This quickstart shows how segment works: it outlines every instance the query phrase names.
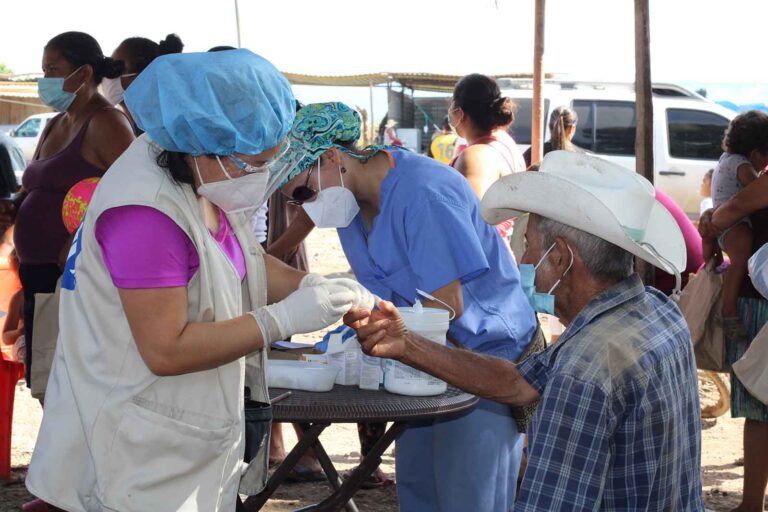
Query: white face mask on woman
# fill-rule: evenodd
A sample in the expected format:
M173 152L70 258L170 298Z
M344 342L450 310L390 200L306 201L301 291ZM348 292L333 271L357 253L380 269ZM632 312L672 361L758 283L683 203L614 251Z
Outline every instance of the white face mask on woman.
M352 192L344 187L340 164L339 171L341 182L341 186L330 187L323 190L320 183L321 173L319 167L321 163L318 159L318 193L315 201L303 203L304 209L317 228L344 228L350 225L360 210L359 206Z
M205 183L202 178L197 161L197 157L193 157L197 174L200 182L197 192L200 196L204 197L228 214L255 209L261 206L265 200L265 194L269 178L269 172L258 172L248 173L241 177L234 178L229 174L218 156L215 156L220 168L227 179L214 182Z
M122 78L133 77L138 75L138 73L131 73L129 74L124 74L116 78L103 78L101 86L102 86L103 95L108 102L112 105L117 105L123 101L125 91L122 84Z

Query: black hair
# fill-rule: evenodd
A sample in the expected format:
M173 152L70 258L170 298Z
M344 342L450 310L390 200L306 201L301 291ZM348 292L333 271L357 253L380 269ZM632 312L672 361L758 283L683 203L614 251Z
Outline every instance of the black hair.
M442 130L445 131L452 131L452 127L450 123L450 120L448 115L447 115L443 118L442 125Z
M511 98L502 96L500 89L496 81L486 75L478 74L471 74L462 78L457 84L454 90L453 97L454 106L462 109L480 130L489 132L497 128L509 126L514 120L516 106Z
M45 49L52 49L61 53L62 57L74 67L78 68L86 64L92 66L95 85L100 84L103 78L116 78L121 75L124 69L124 63L105 57L99 44L93 37L86 33L72 31L57 35L46 44Z
M231 46L225 45L219 45L221 46L216 46L209 49L208 52L218 52L223 51L236 50L236 48Z
M169 34L163 40L158 43L146 38L140 37L132 37L124 40L118 47L124 49L128 54L128 59L131 66L130 71L136 73L140 73L156 58L162 55L181 53L185 46L177 34Z
M722 149L727 152L733 154L737 154L747 157L752 150L757 150L763 153L768 153L768 113L756 110L750 110L736 116L730 123L725 132L722 144Z
M187 184L194 186L194 180L193 171L190 169L185 160L186 154L174 151L162 150L157 156L156 161L157 165L166 170L173 181L180 185Z

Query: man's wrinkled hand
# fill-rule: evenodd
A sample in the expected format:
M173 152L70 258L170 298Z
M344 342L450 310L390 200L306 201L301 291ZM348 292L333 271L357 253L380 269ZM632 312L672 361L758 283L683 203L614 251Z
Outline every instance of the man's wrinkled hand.
M344 317L344 323L355 330L359 341L365 353L375 357L395 359L401 359L406 351L406 338L407 330L401 316L394 305L387 301L381 301L378 305L378 309L373 311L359 308L350 310Z

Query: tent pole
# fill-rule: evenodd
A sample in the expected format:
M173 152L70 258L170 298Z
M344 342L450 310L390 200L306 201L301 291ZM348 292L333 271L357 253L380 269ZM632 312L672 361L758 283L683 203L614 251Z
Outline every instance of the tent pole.
M535 0L535 25L534 48L534 60L533 65L534 69L533 88L531 136L531 163L537 163L541 161L543 150L542 138L543 114L544 105L542 92L543 84L543 67L545 20L545 0Z
M235 10L236 23L237 45L238 48L241 48L241 31L239 11L239 7L238 0L234 0Z
M654 179L653 126L652 88L650 64L649 5L648 0L635 0L635 35L636 99L636 137L635 141L636 171L653 183ZM640 274L646 285L653 286L655 279L654 267L647 263L638 261Z
M370 145L375 143L374 119L374 114L373 91L373 83L369 81L369 97L370 119Z

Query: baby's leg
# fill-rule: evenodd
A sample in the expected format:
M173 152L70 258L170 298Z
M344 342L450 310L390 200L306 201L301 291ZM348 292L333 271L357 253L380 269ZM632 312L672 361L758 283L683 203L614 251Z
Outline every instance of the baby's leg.
M742 282L748 271L747 263L752 251L752 232L748 225L742 222L734 227L725 234L723 242L725 252L729 255L731 263L723 277L723 318L732 318L738 316L737 303L738 295Z
M708 262L715 254L716 244L716 240L710 239L702 239L702 252L704 262Z

